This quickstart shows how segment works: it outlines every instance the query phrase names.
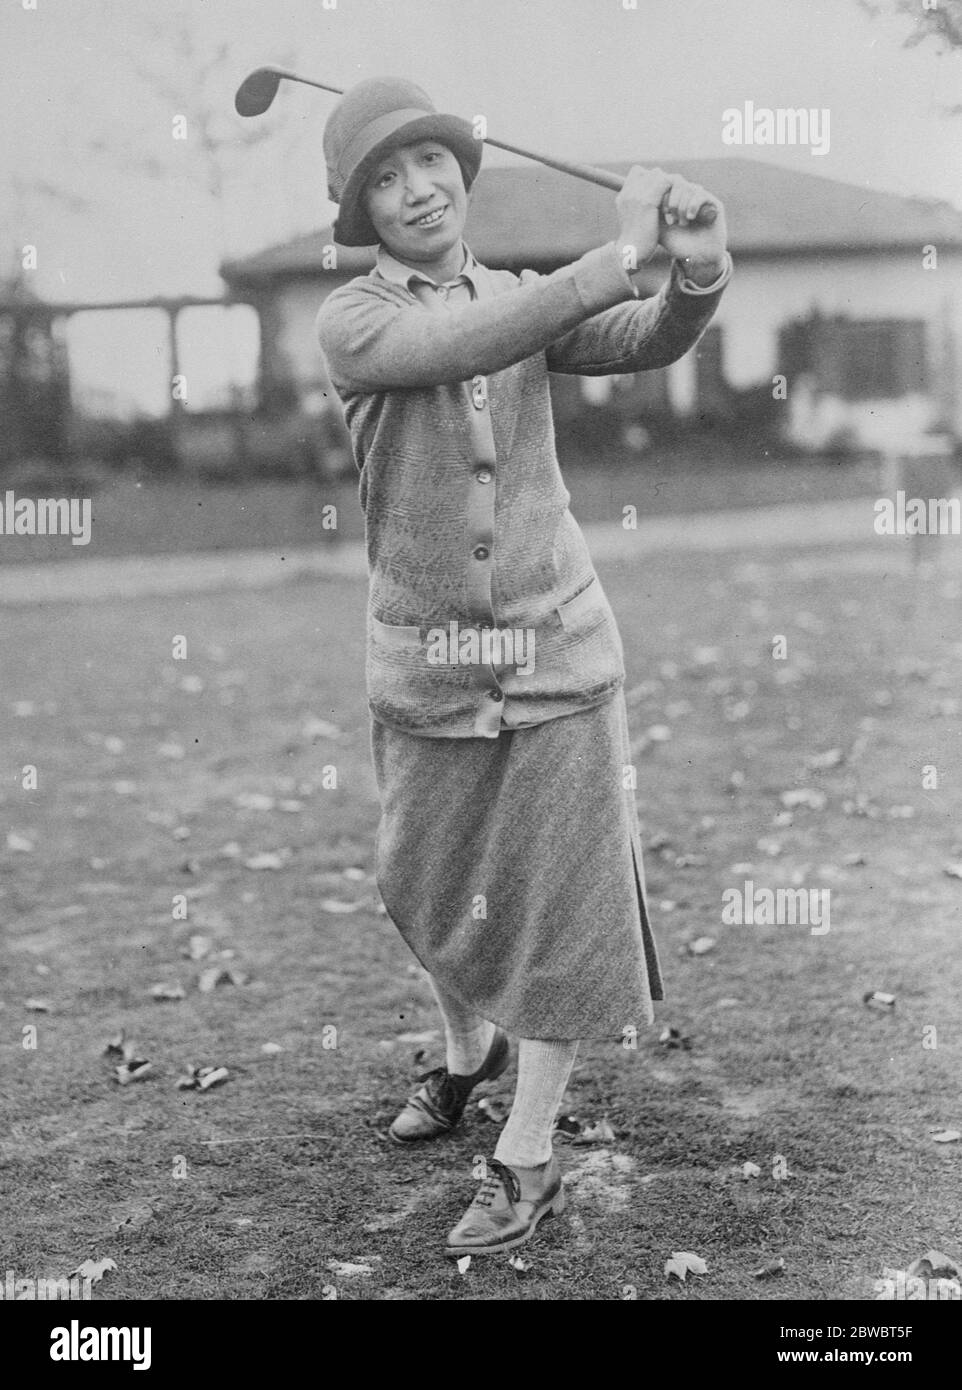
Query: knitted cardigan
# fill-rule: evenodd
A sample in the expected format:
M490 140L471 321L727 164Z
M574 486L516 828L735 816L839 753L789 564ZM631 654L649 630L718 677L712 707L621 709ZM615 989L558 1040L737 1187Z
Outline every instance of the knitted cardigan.
M372 272L332 292L318 311L317 331L332 383L342 401L360 478L369 571L367 670L369 706L374 717L395 728L428 737L496 737L502 728L534 724L602 702L625 680L621 641L582 534L571 513L556 455L547 373L602 375L663 367L679 358L699 339L716 308L728 274L708 292L687 286L677 261L657 296L640 301L613 242L548 276L477 268L478 300L457 309L444 310L426 285L417 294ZM533 670L493 661L463 664L463 654L440 666L428 656L438 631L452 631L505 629L532 634Z

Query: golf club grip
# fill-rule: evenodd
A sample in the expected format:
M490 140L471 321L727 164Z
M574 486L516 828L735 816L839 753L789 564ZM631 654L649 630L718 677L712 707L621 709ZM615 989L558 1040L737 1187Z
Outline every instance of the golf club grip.
M539 162L549 167L616 192L620 191L624 184L624 180L621 176L607 170L593 166L580 164L534 153L528 150L486 137L485 143ZM692 225L712 226L717 218L717 207L711 203L704 203Z

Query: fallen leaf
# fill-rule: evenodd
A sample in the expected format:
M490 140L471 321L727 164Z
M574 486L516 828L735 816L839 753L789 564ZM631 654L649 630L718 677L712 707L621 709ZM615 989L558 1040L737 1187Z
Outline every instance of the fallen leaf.
M962 862L948 862L943 867L943 873L947 876L962 879Z
M931 1136L934 1142L941 1143L952 1143L962 1140L962 1131L951 1129L946 1129L940 1131L934 1132Z
M757 1279L779 1276L785 1272L785 1263L782 1257L773 1260L754 1272L754 1277Z
M370 1277L374 1272L369 1264L345 1262L330 1260L327 1267L335 1276L344 1278L359 1277Z
M829 770L839 766L844 762L845 756L842 748L832 748L822 753L814 755L807 759L806 766L811 770Z
M149 993L152 998L158 1001L175 1001L184 999L186 995L183 987L179 982L171 983L161 982L150 987Z
M87 1280L93 1285L100 1283L105 1273L117 1269L116 1263L112 1259L107 1258L100 1260L86 1260L75 1269L70 1272L70 1277L77 1276L83 1280Z
M290 856L291 850L283 851L262 852L244 860L245 867L252 870L280 870Z
M741 1171L743 1179L747 1180L754 1178L759 1177L761 1173L761 1168L756 1164L747 1160L742 1166Z
M152 1064L148 1061L132 1058L115 1067L115 1078L119 1085L125 1085L135 1082L144 1080L155 1074Z
M751 712L751 706L749 702L745 700L740 700L726 703L724 710L724 716L727 721L732 722L738 722L747 718Z
M272 1042L269 1042L262 1044L261 1049L262 1052L269 1055L276 1055L284 1050L281 1045Z
M478 1109L482 1111L486 1118L497 1124L505 1122L508 1116L510 1107L494 1097L486 1097L478 1102Z
M456 1264L458 1271L461 1276L465 1275L471 1263L472 1257L468 1255L457 1259Z
M688 1273L699 1275L707 1274L708 1268L704 1260L696 1254L689 1252L673 1252L671 1258L665 1263L664 1272L666 1277L674 1276L684 1283Z
M186 1074L177 1080L177 1089L196 1089L204 1091L224 1081L230 1077L227 1067L213 1067L209 1066L201 1067L190 1065Z
M24 1007L27 1011L47 1013L51 1011L51 1007L49 1003L41 999L31 998L25 1001Z
M701 646L693 649L691 656L692 662L699 667L705 667L719 664L722 658L722 652L720 648L712 646Z
M269 811L274 809L276 803L274 796L253 792L243 792L233 797L233 804L240 809L259 811Z
M594 1123L586 1125L574 1139L574 1144L610 1143L615 1141L617 1137L616 1133L605 1118Z
M527 1271L528 1267L527 1263L518 1255L512 1255L508 1260L509 1265L517 1271L522 1273Z
M868 991L863 996L863 1001L867 1006L887 1011L894 1009L896 1002L896 996L890 993L879 991Z
M824 792L813 788L799 788L783 792L780 798L782 805L787 808L804 807L815 810L823 810L828 801Z
M309 717L302 727L301 736L306 739L315 739L320 738L336 740L341 737L342 731L335 725L327 721L313 717Z
M712 950L716 944L716 939L708 936L702 936L687 944L687 950L690 955L699 956L706 954Z
M704 867L708 862L707 856L703 854L689 852L677 856L674 862L676 868L695 867Z
M247 976L243 972L227 967L216 965L207 968L201 974L198 980L199 991L203 993L210 993L218 986L222 984L229 984L237 986L242 986L247 983Z
M194 961L199 961L209 954L212 948L211 939L205 935L195 934L190 937L188 945L181 954Z
M923 1256L913 1262L906 1271L907 1276L911 1277L934 1278L941 1278L962 1280L962 1267L952 1259L939 1251L931 1250Z

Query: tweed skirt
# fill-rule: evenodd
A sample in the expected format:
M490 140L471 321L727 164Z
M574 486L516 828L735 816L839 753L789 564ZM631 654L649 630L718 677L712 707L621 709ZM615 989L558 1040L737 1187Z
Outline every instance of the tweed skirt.
M518 1037L545 1039L621 1038L653 1021L652 1000L663 999L661 973L647 909L639 830L633 790L624 788L626 766L631 763L625 702L621 691L601 705L530 727L502 732L497 738L426 738L372 722L372 754L383 809L376 842L376 879L389 915L414 954L439 983L477 1013Z

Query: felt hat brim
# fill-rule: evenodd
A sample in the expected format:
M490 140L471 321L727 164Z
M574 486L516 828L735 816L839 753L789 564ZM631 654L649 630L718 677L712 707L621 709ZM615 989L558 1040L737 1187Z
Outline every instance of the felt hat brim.
M355 139L356 149L350 152L355 161L341 193L338 216L333 226L334 242L353 247L376 245L380 240L364 205L365 188L378 160L392 149L419 141L433 139L452 150L461 167L466 189L470 189L480 167L484 142L475 137L470 123L462 118L448 115L419 113L410 110L391 112L370 122Z

